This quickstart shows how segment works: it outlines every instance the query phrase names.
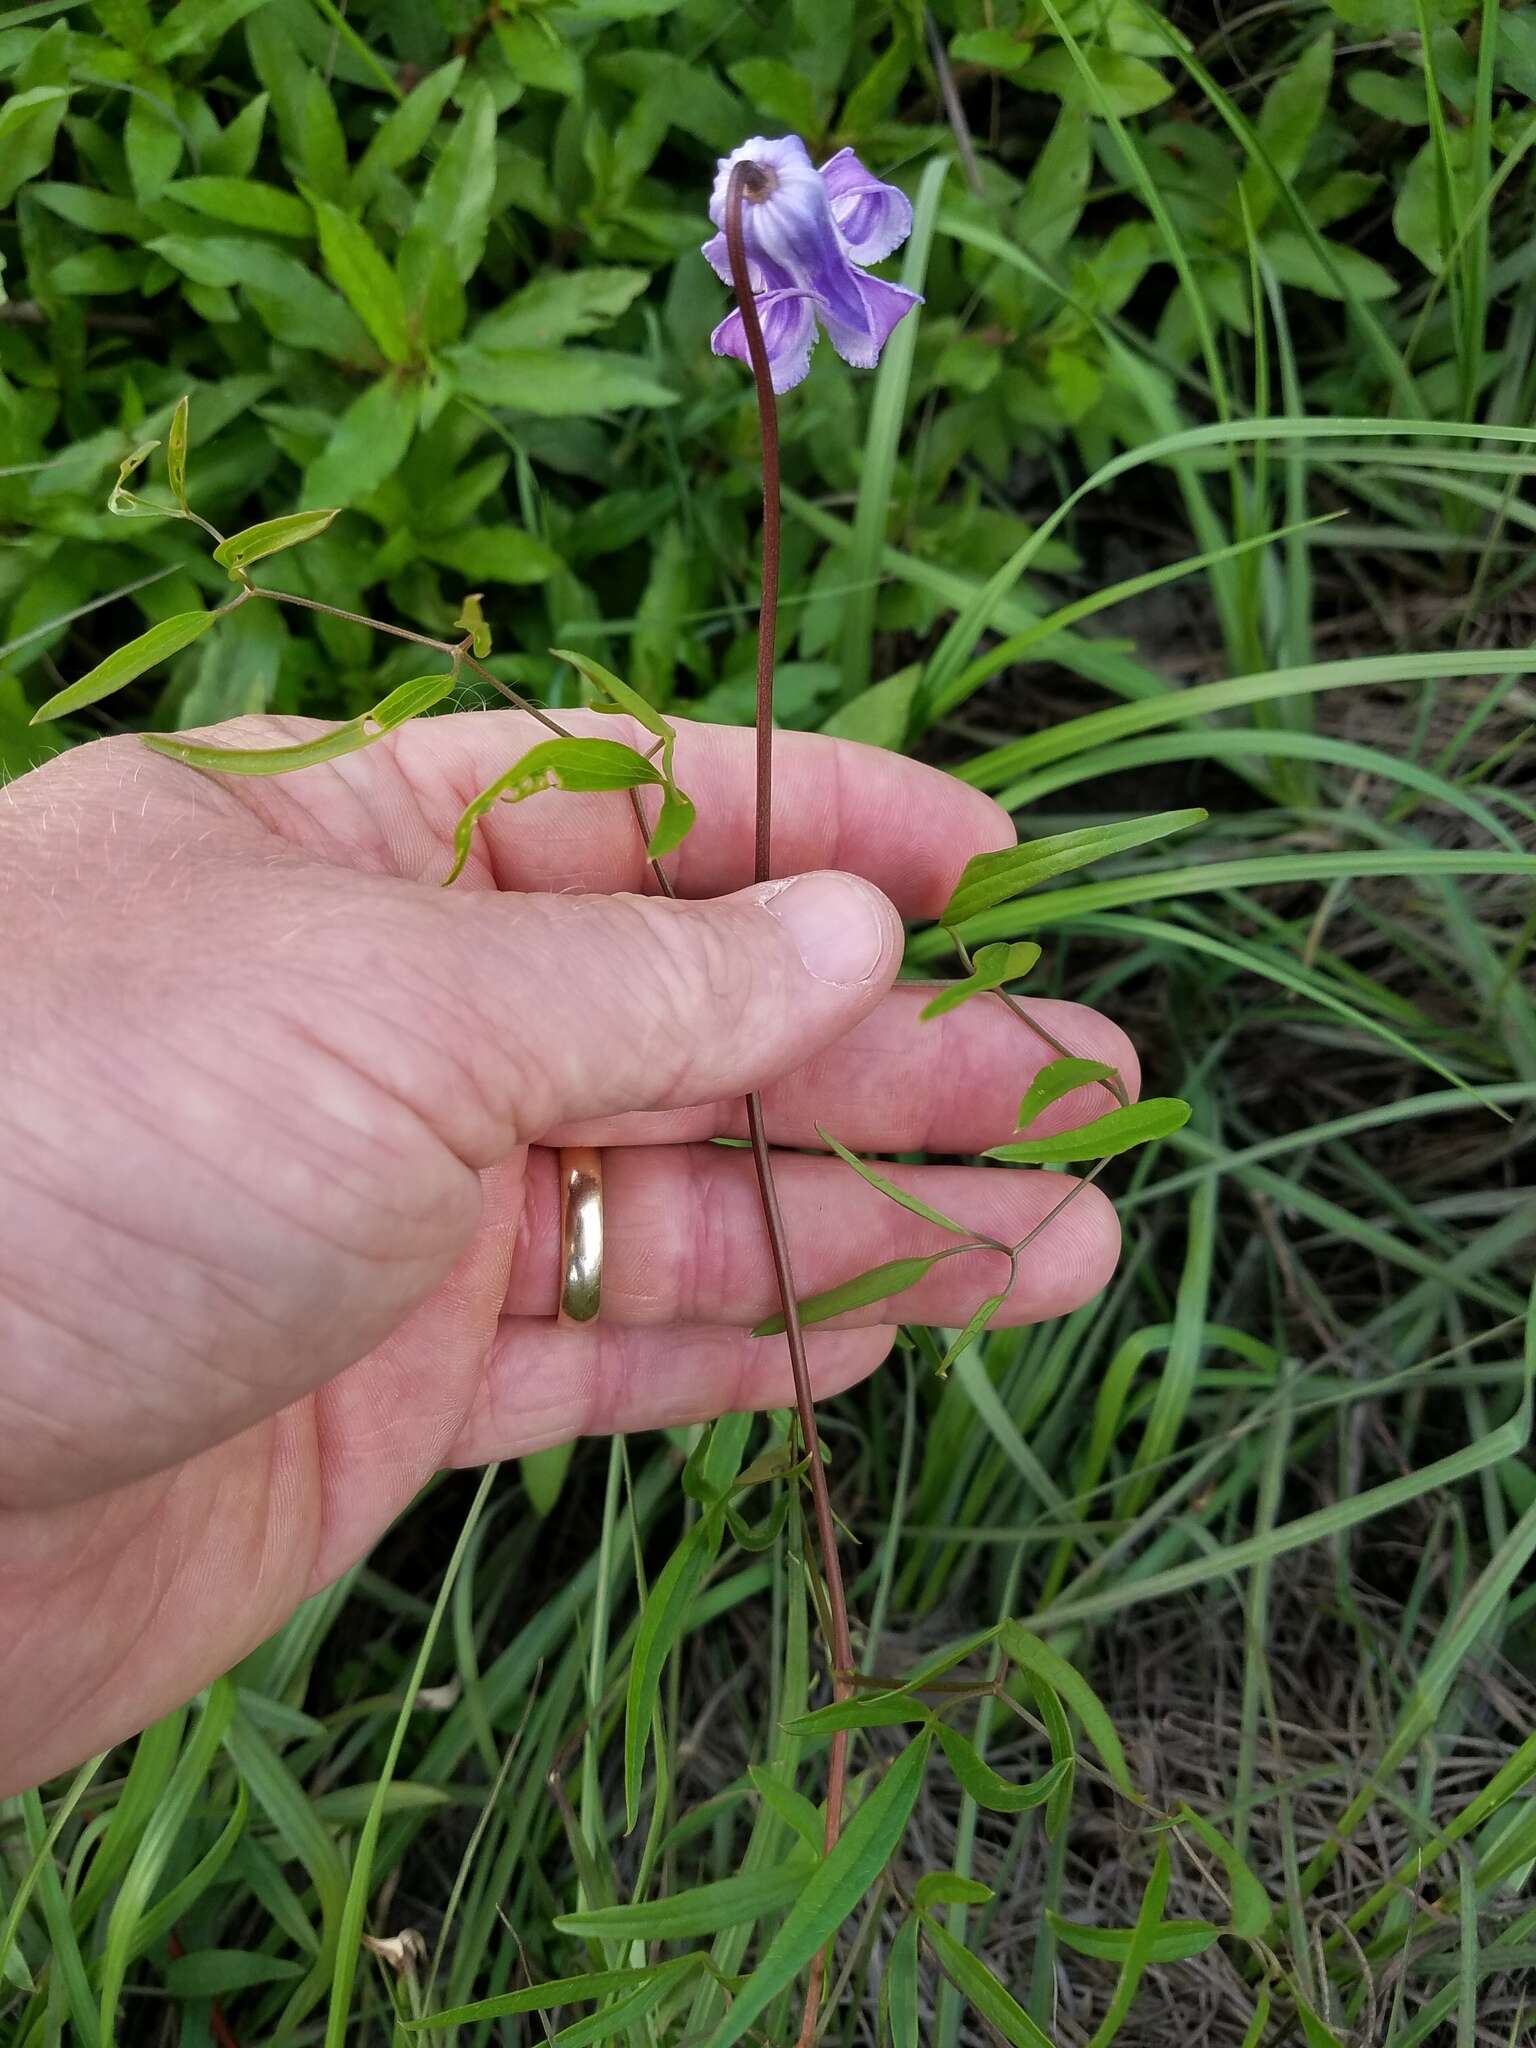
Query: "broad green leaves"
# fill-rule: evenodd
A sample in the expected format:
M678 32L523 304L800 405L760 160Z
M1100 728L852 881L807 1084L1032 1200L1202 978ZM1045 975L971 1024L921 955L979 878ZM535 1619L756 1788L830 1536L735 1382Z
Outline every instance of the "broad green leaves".
M1023 844L1001 852L971 858L938 922L953 929L975 915L1031 891L1044 882L1088 864L1180 832L1203 822L1207 814L1201 809L1183 809L1111 825L1090 827Z
M118 690L183 649L215 623L218 612L194 611L178 614L161 621L114 652L76 682L53 694L33 715L31 724L43 723L72 713Z
M404 297L399 280L364 227L331 202L317 196L310 197L324 266L388 363L403 364L410 360L412 347Z

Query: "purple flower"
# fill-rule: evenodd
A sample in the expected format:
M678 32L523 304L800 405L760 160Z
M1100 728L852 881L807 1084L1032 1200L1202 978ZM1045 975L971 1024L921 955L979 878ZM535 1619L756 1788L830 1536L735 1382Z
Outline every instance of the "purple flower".
M724 282L732 283L724 224L726 196L733 166L746 159L761 167L767 189L743 200L743 232L749 280L761 323L775 391L789 390L807 375L818 315L840 357L856 367L873 367L897 322L920 301L919 295L868 274L864 267L886 257L910 234L911 204L900 190L873 177L850 148L843 148L818 170L798 135L775 139L751 138L720 163L709 206L710 218L721 231L703 246L703 254ZM713 352L750 361L739 307L714 329Z

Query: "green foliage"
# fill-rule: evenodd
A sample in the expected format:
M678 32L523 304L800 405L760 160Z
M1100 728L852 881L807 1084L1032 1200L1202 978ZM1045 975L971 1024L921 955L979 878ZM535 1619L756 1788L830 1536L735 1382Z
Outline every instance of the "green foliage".
M750 11L690 0L340 8L327 0L44 1L0 18L0 773L122 725L205 772L279 773L380 741L404 719L505 686L560 712L590 696L636 720L644 741L521 739L459 829L543 787L660 791L652 854L676 847L694 812L672 777L677 718L750 716L757 476L746 379L707 348L726 298L697 255L716 154L795 125L820 157L847 143L916 201L900 274L925 300L873 379L848 377L827 348L781 409L787 493L779 719L932 755L1020 817L1023 845L972 864L913 966L972 947L971 972L932 1001L958 1043L1008 983L1102 1003L1137 1032L1158 1097L1060 1139L1027 1135L1051 1104L1119 1079L1064 1040L1022 1096L1015 1159L1083 1163L1157 1135L1105 1170L1127 1225L1123 1280L1059 1328L999 1329L1000 1293L844 1401L829 1432L835 1499L856 1529L865 1683L829 1704L798 1450L780 1418L525 1462L524 1487L470 1507L445 1483L359 1574L309 1603L225 1685L70 1782L0 1806L0 2031L103 2045L154 2001L186 2037L293 2042L550 2020L566 2039L794 2039L811 1959L837 1935L831 2039L882 2023L896 2045L1050 2041L1061 1979L1083 2038L1128 2045L1211 1969L1246 2043L1514 2038L1536 1922L1517 1895L1532 1861L1530 1394L1528 1178L1488 1104L1528 1139L1536 1098L1528 622L1536 10L1528 0L1332 0L1183 34L1195 11L1126 0L940 0L930 11L969 129L974 187L949 126L924 9L810 0ZM1027 1265L830 1136L830 1150L937 1243L807 1302L808 1320L890 1300L954 1250L986 1286ZM1290 1736L1306 1671L1333 1658L1370 1711L1336 1728L1324 1784ZM440 1948L417 1974L361 1970L359 1942L417 1909ZM182 740L174 730L268 710L326 721L293 745ZM824 1856L824 1761L839 1731L853 1740L851 1824ZM371 632L369 615L440 644L442 660ZM1143 1689L1188 1659L1173 1718ZM1168 1735L1198 1722L1197 1771Z

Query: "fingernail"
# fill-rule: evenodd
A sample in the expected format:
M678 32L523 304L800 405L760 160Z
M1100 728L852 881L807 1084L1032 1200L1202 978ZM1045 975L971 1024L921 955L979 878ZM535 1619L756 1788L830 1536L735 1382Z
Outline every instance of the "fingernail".
M823 871L761 886L759 903L785 927L797 947L806 970L816 979L841 987L859 987L873 979L886 956L892 918L888 904L871 886L851 876Z

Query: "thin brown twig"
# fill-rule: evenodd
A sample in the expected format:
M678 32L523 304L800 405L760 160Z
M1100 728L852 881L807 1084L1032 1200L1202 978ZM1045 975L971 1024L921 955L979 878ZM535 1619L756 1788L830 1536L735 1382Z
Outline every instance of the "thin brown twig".
M769 881L772 871L772 765L774 664L780 560L780 497L778 423L770 368L746 260L743 207L766 197L771 187L763 167L743 160L732 171L725 202L725 229L732 282L741 315L756 392L760 420L763 485L762 573L757 656L755 841L754 880ZM832 1503L820 1451L811 1382L787 1239L778 1199L760 1094L747 1096L748 1127L791 1362L799 1427L806 1455L828 1611L833 1690L837 1699L849 1697L853 1658ZM824 1854L831 1855L840 1835L847 1774L848 1734L838 1730L829 1747ZM811 1969L798 2048L809 2048L815 2037L825 1965L824 1956Z

